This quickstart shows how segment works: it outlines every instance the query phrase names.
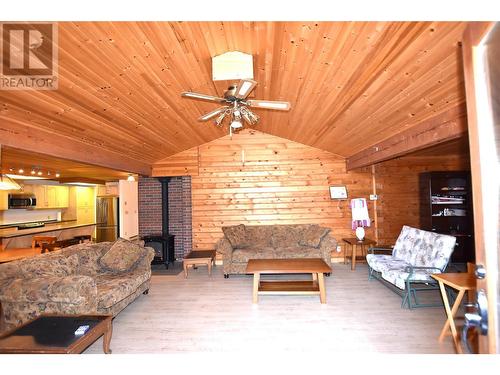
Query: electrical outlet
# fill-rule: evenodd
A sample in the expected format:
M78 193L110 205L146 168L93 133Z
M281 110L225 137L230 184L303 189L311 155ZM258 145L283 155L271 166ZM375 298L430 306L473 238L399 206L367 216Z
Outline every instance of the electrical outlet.
M337 252L341 252L341 246L339 245L337 245L336 250Z
M370 194L370 199L371 201L375 201L378 200L378 195L376 194Z

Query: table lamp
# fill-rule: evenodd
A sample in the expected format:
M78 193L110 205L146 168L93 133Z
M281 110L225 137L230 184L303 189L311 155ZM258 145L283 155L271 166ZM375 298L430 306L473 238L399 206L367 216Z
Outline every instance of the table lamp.
M365 234L364 227L370 227L370 220L368 214L367 203L365 198L357 198L351 200L352 224L352 228L355 232L357 239L360 241L364 240Z

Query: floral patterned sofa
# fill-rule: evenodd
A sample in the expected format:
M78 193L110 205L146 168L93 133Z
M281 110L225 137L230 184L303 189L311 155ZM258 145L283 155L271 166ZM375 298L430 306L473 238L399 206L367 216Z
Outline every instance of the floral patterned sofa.
M330 229L314 224L290 225L279 225L247 226L241 223L240 225L223 227L224 236L216 245L216 251L222 255L224 276L228 278L230 274L244 274L249 259L270 259L293 258L321 258L331 267L331 252L336 249L337 242L330 234Z
M393 248L389 249L377 247L370 248L366 257L369 268L369 279L375 278L383 280L403 291L402 307L407 303L409 308L418 307L418 303L412 303L411 296L416 300L415 292L423 289L415 289L415 284L425 284L427 289L431 289L437 284L431 276L432 274L444 272L454 249L456 241L456 237L423 230L404 225ZM375 253L390 251L391 255Z
M0 265L0 302L2 310L1 330L12 328L43 313L78 314L107 314L115 316L142 293L147 294L149 289L151 273L151 262L154 256L154 250L126 240L120 239L115 242L90 243L74 245L58 251Z

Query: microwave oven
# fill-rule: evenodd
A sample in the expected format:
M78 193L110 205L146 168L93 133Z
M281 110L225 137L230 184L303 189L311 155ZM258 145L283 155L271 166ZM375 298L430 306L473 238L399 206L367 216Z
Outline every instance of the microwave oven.
M9 194L8 199L8 208L11 209L21 209L34 208L36 205L36 198L34 194Z

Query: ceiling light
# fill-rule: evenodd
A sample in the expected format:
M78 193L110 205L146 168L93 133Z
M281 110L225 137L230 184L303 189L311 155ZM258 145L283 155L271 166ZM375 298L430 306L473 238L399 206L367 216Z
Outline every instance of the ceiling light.
M243 125L240 120L236 120L236 119L232 121L230 126L231 126L232 129L238 129L242 127L243 127Z
M252 79L254 77L253 70L253 58L251 54L248 54L237 51L230 51L212 58L212 77L213 81L226 80L243 79L248 78Z
M60 173L56 173L55 176L56 178L60 177Z
M20 174L23 174L24 172L24 171L22 168L18 170L19 175Z
M127 181L131 182L135 182L135 177L131 174L129 174L127 178Z
M30 175L35 175L36 174L35 170L32 169L30 173L32 174Z
M38 171L37 175L40 176L43 174L42 171Z

